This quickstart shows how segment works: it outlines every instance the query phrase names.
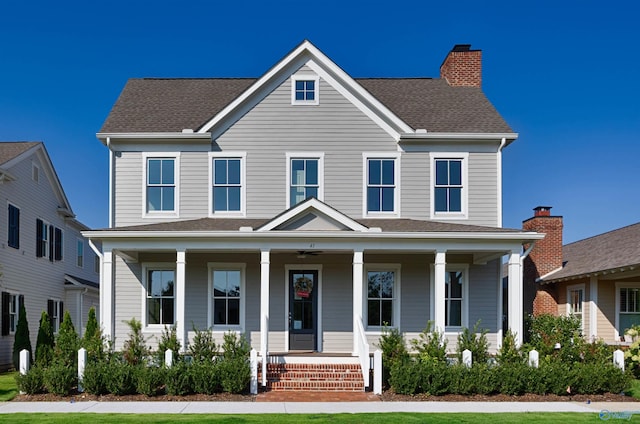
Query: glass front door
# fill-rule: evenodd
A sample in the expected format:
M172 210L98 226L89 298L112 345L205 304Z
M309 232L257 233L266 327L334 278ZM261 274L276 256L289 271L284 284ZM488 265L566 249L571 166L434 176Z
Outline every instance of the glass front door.
M289 273L289 350L298 350L313 351L317 350L317 287L318 271L314 270L291 270Z

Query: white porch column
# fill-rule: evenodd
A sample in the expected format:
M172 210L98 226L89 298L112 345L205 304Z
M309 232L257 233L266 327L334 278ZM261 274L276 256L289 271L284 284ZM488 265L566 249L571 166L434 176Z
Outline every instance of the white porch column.
M589 333L590 337L590 341L595 341L597 338L597 329L598 299L598 276L590 276L589 297L590 298L589 305L589 310L590 314L589 325L590 329Z
M353 277L352 275L353 283L353 354L354 356L359 354L357 334L358 322L362 322L363 312L363 298L364 294L363 269L363 251L359 250L353 252Z
M110 250L104 250L102 257L100 285L100 322L105 335L110 341L114 341L114 308L115 306L113 296L114 287L113 278L113 252Z
M186 298L185 294L186 290L186 252L183 248L177 251L176 264L175 301L176 305L175 309L176 313L175 319L176 323L176 331L177 337L181 344L183 353L187 348L188 339L185 331L186 327L185 322L186 317L185 310L186 310L185 306Z
M523 324L523 280L521 259L521 255L519 251L512 251L509 256L508 267L508 324L509 328L515 335L516 346L521 346L523 341L523 333L524 329Z
M443 334L445 330L445 301L446 261L446 251L437 251L435 256L434 273L434 309L433 313L434 321L434 329Z
M270 250L261 250L261 278L260 305L261 323L260 327L261 335L261 352L268 352L269 313L269 307L270 263Z

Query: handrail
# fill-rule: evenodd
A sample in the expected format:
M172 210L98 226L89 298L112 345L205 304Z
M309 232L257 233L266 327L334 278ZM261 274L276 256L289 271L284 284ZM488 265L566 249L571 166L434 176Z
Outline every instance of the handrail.
M357 325L355 331L356 331L357 351L362 372L363 379L365 387L369 387L370 356L370 348L367 342L363 324L362 320L363 319L359 318L355 320Z

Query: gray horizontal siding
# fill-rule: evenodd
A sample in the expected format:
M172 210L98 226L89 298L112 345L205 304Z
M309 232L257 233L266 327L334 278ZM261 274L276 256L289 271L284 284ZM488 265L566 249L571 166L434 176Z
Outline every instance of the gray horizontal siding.
M470 153L468 171L469 193L468 197L469 207L469 218L465 223L476 225L497 226L498 204L497 158L495 153Z

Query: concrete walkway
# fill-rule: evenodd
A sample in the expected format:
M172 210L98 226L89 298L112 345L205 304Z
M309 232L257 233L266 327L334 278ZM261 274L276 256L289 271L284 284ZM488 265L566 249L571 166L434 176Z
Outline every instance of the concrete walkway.
M274 413L289 414L318 413L375 413L398 412L437 413L492 413L515 412L573 412L603 414L611 418L616 414L640 415L640 403L632 402L594 402L589 404L573 402L263 402L163 402L159 401L141 402L109 402L84 401L80 402L0 402L0 414L25 412L30 413L127 413L208 414L257 414Z

